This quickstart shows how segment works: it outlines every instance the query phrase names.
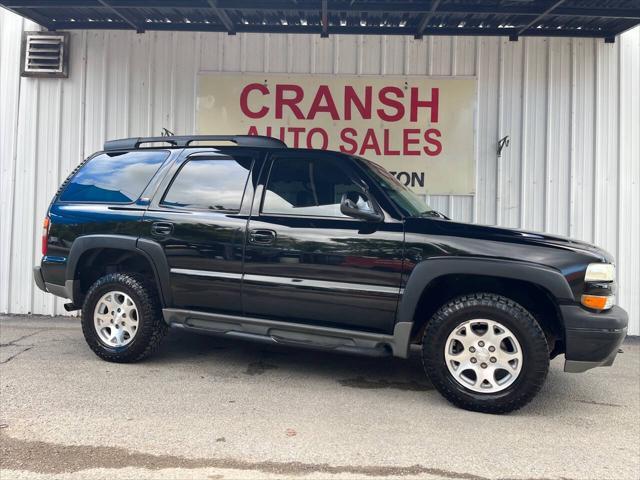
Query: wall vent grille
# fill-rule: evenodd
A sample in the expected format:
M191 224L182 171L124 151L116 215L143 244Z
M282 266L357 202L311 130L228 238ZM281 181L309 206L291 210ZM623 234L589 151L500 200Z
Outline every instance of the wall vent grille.
M47 77L64 78L68 77L68 65L69 33L37 32L27 32L23 33L22 65L21 76L38 77Z

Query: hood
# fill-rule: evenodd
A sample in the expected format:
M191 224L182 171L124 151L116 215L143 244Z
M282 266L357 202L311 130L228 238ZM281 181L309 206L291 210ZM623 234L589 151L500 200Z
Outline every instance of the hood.
M516 259L525 261L529 260L526 255L527 249L516 248L517 246L528 247L526 246L557 250L558 255L562 251L572 254L576 254L581 257L590 257L592 261L613 263L614 259L612 255L600 248L589 243L560 236L522 230L463 223L434 218L411 218L406 220L406 233L411 234L421 234L438 236L455 237L491 243L497 242L512 245L514 249L507 248L497 256L504 258L513 258L518 251ZM531 262L540 256L535 253L533 248Z

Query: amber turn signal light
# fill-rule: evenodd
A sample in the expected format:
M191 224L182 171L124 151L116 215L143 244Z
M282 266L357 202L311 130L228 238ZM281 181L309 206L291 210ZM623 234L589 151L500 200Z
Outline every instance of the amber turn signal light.
M615 297L611 296L582 295L581 299L581 303L585 306L592 309L600 310L604 310L610 308L613 304Z

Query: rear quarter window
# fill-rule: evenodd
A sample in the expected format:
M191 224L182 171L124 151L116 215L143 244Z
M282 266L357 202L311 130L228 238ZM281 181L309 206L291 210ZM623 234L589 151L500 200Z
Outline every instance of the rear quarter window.
M100 154L90 160L73 176L58 199L64 202L132 203L138 199L153 176L170 154L166 151L134 151L123 153L106 153Z

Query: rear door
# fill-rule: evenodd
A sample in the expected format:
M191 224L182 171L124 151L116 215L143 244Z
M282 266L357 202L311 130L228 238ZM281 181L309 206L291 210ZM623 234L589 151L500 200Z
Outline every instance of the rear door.
M340 201L343 193L366 190L366 184L351 167L347 157L327 152L303 150L293 150L275 153L263 170L249 223L245 259L243 297L245 314L249 316L351 329L390 333L393 329L401 279L403 232L402 223L386 215L384 222L374 223L347 217L340 212Z
M183 158L176 163L163 182L144 218L146 237L161 244L169 264L173 307L219 313L238 314L242 313L241 296L243 244L253 193L252 172L261 165L260 156L253 151L230 149L228 153L193 151L186 150Z

